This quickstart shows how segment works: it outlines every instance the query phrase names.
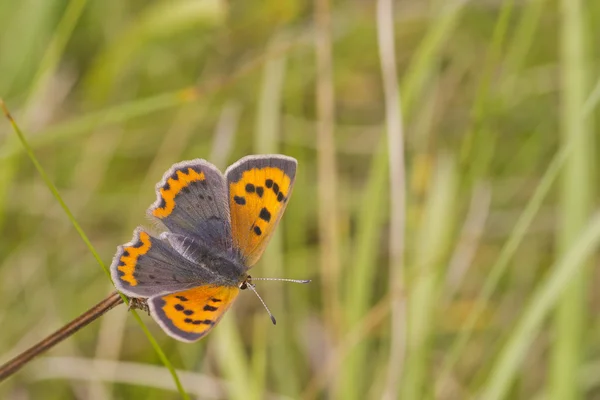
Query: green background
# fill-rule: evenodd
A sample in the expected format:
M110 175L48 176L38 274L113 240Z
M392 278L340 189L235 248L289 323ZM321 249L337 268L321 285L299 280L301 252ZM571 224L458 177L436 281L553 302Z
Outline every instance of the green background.
M598 136L594 124L599 98L600 2L592 0L388 1L256 1L172 0L168 1L0 0L0 93L51 179L106 265L137 225L152 226L144 211L155 200L154 185L175 161L203 157L223 169L246 154L283 153L299 159L295 191L274 240L251 275L314 280L308 285L258 281L257 288L278 320L274 327L253 293L243 292L233 308L208 337L195 344L179 343L165 335L149 316L141 315L193 399L466 399L563 399L600 398L600 280L595 253L600 237L600 221L594 213L598 206ZM0 122L0 361L7 361L110 294L112 285L26 155L8 121ZM120 306L33 362L0 386L1 399L179 399L172 378L134 318Z

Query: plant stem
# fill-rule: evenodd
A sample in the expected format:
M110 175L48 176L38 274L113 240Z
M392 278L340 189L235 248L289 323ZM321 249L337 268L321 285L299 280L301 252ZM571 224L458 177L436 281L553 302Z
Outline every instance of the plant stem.
M66 339L104 314L116 306L123 303L121 296L115 291L106 298L78 317L33 346L15 357L1 366L0 367L0 382L7 378L19 370L34 358L44 352Z

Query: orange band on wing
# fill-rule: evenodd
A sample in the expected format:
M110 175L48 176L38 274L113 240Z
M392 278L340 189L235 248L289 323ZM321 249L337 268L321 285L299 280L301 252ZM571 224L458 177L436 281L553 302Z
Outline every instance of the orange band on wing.
M177 170L174 176L170 177L160 190L161 200L159 206L152 211L152 213L155 217L164 218L170 215L173 211L175 207L175 198L184 188L188 187L191 183L205 180L204 172L198 172L191 168L187 168L187 173L181 170Z
M123 281L127 282L132 286L136 286L138 283L134 276L135 271L138 259L140 256L145 254L151 249L151 242L149 236L146 232L140 231L139 235L139 239L135 244L123 248L123 252L119 260L118 269L124 274L119 278Z
M239 288L235 286L201 286L184 291L151 298L149 302L151 313L168 334L180 340L188 342L198 340L209 332L217 323L231 305L239 292Z
M235 244L244 257L248 266L254 265L264 250L278 223L287 203L293 182L283 169L275 167L264 167L262 168L254 168L244 171L238 181L229 183L230 203L233 238Z

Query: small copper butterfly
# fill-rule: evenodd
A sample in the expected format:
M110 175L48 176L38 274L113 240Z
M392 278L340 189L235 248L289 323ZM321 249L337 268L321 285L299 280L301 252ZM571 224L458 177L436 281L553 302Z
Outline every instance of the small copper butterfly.
M192 342L204 337L218 322L232 304L241 289L250 289L258 295L247 272L259 259L266 247L290 199L298 162L293 158L281 155L256 155L244 157L229 167L223 175L213 164L201 159L181 162L170 167L156 187L157 199L148 209L149 216L161 222L167 230L157 237L138 226L130 243L119 246L110 268L113 281L118 290L133 298L146 298L150 313L167 334L181 341ZM300 283L309 281L280 279Z

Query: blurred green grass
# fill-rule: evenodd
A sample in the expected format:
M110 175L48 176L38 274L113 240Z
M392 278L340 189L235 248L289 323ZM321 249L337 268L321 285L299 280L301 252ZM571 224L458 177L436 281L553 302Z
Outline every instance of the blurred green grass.
M382 398L392 387L403 398L598 398L600 391L597 375L600 335L597 258L598 220L591 217L598 206L598 136L593 123L598 99L591 95L598 81L600 3L591 0L451 2L407 0L393 3L396 68L402 105L406 177L406 214L402 262L390 264L391 210L398 187L390 188L388 143L390 114L383 88L375 2L340 1L329 4L331 29L320 29L316 5L310 2L186 0L147 2L59 0L13 2L0 0L0 91L54 183L105 262L145 219L144 210L154 199L154 185L173 162L203 157L222 167L249 153L281 152L299 159L298 181L278 234L252 275L314 279L308 287L265 282L258 288L279 321L273 328L256 298L241 300L205 340L192 345L173 342L149 317L141 316L179 372L185 388L196 398ZM30 163L7 123L0 123L0 286L5 305L0 308L0 359L5 360L86 310L112 290L107 280ZM121 306L30 365L0 387L0 398L149 398L178 398L172 379L125 308ZM391 345L399 326L391 316L393 298L406 302L404 353ZM330 63L315 47L331 40L331 78L317 66ZM334 107L333 126L321 125L329 100ZM317 101L318 92L332 86L333 98ZM316 134L332 135L334 152ZM389 376L390 366L400 367L401 376ZM557 303L563 316L551 316Z

